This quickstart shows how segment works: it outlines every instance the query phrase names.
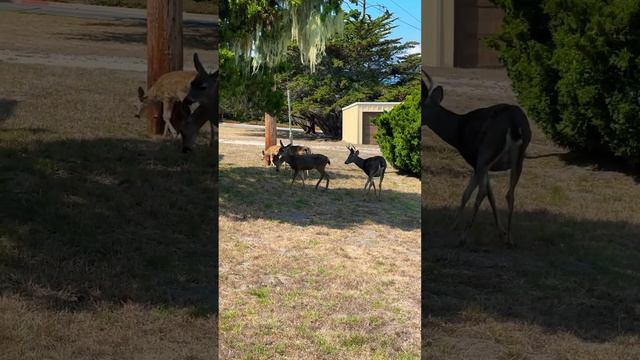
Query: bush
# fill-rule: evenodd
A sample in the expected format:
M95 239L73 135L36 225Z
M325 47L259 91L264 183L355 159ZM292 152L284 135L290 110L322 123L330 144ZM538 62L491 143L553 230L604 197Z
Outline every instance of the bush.
M404 102L396 106L391 110L382 114L373 120L374 123L378 128L376 139L384 156L394 167L400 171L416 175L420 175L421 165L420 158L421 130L420 89L418 86L405 100Z
M501 60L506 67L518 100L528 113L555 142L575 150L620 156L637 162L640 158L640 82L640 0L493 0L506 14L501 32L489 40L489 45L499 51Z

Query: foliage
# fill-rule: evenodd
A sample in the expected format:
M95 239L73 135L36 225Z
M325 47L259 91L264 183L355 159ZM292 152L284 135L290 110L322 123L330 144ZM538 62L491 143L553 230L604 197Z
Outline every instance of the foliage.
M220 102L220 107L225 115L239 121L252 120L260 117L266 112L274 116L279 116L286 105L286 99L284 93L275 86L274 76L271 72L261 69L252 74L248 73L246 68L238 64L234 53L222 46L219 50L220 70L221 81L219 82L221 95Z
M413 90L413 86L419 77L420 54L406 55L407 50L415 46L415 42L402 43L400 39L390 38L394 20L393 15L387 12L377 18L363 17L359 11L353 10L347 14L344 32L331 40L326 49L326 55L316 67L316 71L312 73L295 61L299 55L299 49L294 46L289 48L289 69L277 77L280 87L288 86L291 92L293 114L299 117L315 118L325 134L334 137L340 137L340 133L333 131L327 133L328 126L341 121L340 114L343 107L358 101L401 101ZM341 126L332 126L339 131Z
M640 157L640 103L640 35L640 0L554 0L536 1L492 0L505 11L506 15L501 33L491 39L488 44L500 51L500 57L507 69L519 101L529 114L555 142L573 149L597 153L608 153L638 161Z
M378 131L376 135L376 139L385 158L398 170L416 175L420 175L421 165L420 157L421 145L421 112L420 108L421 92L415 81L413 85L414 90L402 103L396 106L391 110L382 114L372 121L378 126Z
M239 59L250 59L253 70L257 70L262 64L269 67L276 66L286 59L287 51L290 41L294 41L300 49L300 59L303 64L307 64L312 72L324 54L326 43L334 34L341 32L344 24L341 6L342 0L221 0L220 5L220 17L221 21L220 34L222 43L227 42Z

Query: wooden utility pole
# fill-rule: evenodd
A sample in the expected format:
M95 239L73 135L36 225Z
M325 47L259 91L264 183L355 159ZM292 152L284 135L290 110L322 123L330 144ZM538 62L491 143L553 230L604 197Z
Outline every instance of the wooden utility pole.
M265 150L272 146L277 144L277 124L275 119L269 114L265 112L264 116L265 128ZM269 166L271 163L269 156L265 156L264 162L265 166Z
M182 40L183 36L182 21L183 5L181 0L147 0L147 88L151 87L160 76L170 71L183 70L183 47ZM162 118L162 108L159 104L150 108L148 112L149 130L150 135L161 135L164 129L164 124Z

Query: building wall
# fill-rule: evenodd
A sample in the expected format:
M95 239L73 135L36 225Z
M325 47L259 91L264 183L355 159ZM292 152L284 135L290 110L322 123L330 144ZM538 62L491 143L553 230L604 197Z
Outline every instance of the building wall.
M422 0L422 56L427 66L446 67L450 67L454 65L454 23L453 19L454 15L454 0Z
M504 13L488 0L422 0L422 14L423 24L422 29L423 65L438 67L501 67L497 53L484 44L484 37L496 33L500 28Z
M504 15L501 9L497 8L488 0L455 0L454 19L454 41L455 45L454 52L454 66L459 67L501 67L497 52L485 45L485 38L496 33L500 30L501 25Z
M355 144L365 144L370 142L363 138L365 135L364 126L369 124L367 120L371 119L385 111L391 110L397 103L356 103L342 109L342 140L345 142ZM377 132L377 128L373 129L367 129L368 134Z
M357 106L356 106L343 110L342 117L342 140L347 143L358 144L359 142L359 118L359 112Z

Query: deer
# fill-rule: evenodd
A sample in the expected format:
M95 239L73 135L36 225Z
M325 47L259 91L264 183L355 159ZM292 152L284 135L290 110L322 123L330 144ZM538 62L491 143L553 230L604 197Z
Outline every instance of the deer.
M299 155L289 150L293 145L289 144L280 148L276 156L276 171L279 171L279 166L285 161L294 171L293 177L290 185L292 187L300 171L316 169L321 175L315 187L316 190L323 179L326 179L326 185L324 191L328 190L329 182L329 176L325 170L326 166L331 164L327 156L320 154L307 154ZM302 185L304 188L305 182L304 176L301 175Z
M299 155L307 155L312 154L311 150L309 147L301 145L295 145L289 144L287 148L287 150L290 154ZM284 164L281 160L280 162L275 161L277 162L271 162L276 166L276 170L278 173L280 165ZM285 148L285 146L282 142L282 140L278 141L280 142L279 149ZM307 169L306 172L306 176L309 177L309 173ZM278 151L276 151L277 155Z
M215 130L218 126L219 109L218 88L218 70L210 74L205 69L200 61L197 53L194 53L193 60L197 73L189 85L189 89L184 99L185 103L190 104L197 104L196 108L180 126L178 130L182 138L182 151L185 153L192 151L195 144L199 131L205 122L209 121L211 128L211 133L210 146L214 146L215 142Z
M468 232L472 227L479 208L485 197L488 197L500 238L506 241L507 247L515 246L511 233L515 198L515 190L522 172L525 152L531 140L532 135L528 119L523 110L516 105L502 104L476 109L464 114L457 114L441 106L444 94L442 86L434 86L434 82L426 71L422 68L422 121L443 140L456 149L464 159L473 169L473 174L463 194L454 227L457 228L462 219L465 206L477 186L478 190L471 220L462 233L458 246L464 246ZM510 180L506 198L508 205L508 224L506 232L499 219L488 172L497 172L510 170Z
M365 199L369 193L372 186L374 189L374 195L377 195L378 200L381 200L382 183L387 165L386 161L383 156L375 156L364 159L359 156L359 151L352 145L346 147L350 152L345 162L345 164L355 163L359 168L363 170L368 177L363 190L366 190ZM380 177L378 191L377 194L374 180L375 177Z
M183 101L190 89L191 83L198 74L193 71L173 71L164 74L153 84L146 95L143 87L138 87L138 100L136 117L141 117L146 111L151 104L161 102L163 110L162 116L165 125L163 135L171 134L174 138L178 136L178 132L171 122L172 116L176 105L180 106L178 116L179 120L178 125L190 115L190 110L187 111L189 104Z
M262 149L262 158L263 162L266 158L269 158L269 163L268 161L269 166L275 166L275 157L281 147L281 145L273 145L266 149L266 151Z

